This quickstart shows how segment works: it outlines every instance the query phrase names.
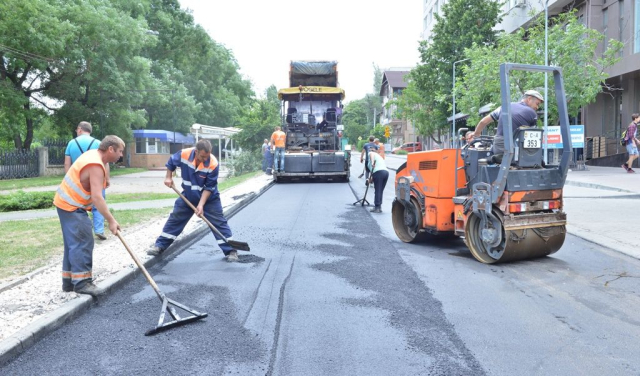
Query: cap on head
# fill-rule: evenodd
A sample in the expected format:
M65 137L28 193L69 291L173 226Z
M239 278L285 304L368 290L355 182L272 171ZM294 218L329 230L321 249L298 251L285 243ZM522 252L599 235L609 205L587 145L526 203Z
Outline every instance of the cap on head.
M534 90L529 90L524 93L525 96L530 96L538 99L543 102L544 102L544 98L543 97L538 91Z

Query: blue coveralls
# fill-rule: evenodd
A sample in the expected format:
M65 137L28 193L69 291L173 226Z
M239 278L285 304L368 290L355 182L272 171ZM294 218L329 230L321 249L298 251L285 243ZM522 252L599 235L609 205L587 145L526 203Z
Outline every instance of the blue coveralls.
M224 216L217 186L217 181L219 172L218 161L213 155L196 169L194 162L196 153L196 148L188 148L172 155L166 165L167 169L174 171L179 166L181 171L183 194L193 205L197 207L203 190L209 190L211 194L204 206L204 215L227 239L232 240L232 232ZM169 247L181 232L194 214L193 210L184 202L182 198L178 198L175 203L173 211L164 226L162 233L156 240L155 245L163 250ZM222 251L226 256L234 249L212 231Z

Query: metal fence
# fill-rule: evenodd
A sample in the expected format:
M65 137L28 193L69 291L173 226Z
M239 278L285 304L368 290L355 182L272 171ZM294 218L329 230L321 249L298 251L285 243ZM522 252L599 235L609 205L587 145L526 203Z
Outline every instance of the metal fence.
M49 139L42 141L42 146L49 148L48 149L48 165L62 165L64 164L66 145L67 147L68 140Z
M39 161L37 150L24 150L4 151L0 150L0 180L5 179L13 179L33 177L39 176Z

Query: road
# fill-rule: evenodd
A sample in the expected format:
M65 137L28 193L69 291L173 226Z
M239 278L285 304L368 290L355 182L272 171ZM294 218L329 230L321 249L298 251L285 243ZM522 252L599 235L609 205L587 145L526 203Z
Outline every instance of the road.
M364 181L358 178L360 165L355 159L351 182L277 184L231 220L235 239L250 242L252 254L241 254L241 263L227 264L209 235L182 253L150 270L165 293L175 300L210 314L205 320L149 337L142 334L156 323L161 305L150 287L141 277L104 299L78 319L56 331L0 370L2 374L65 374L72 368L76 374L138 374L142 373L310 375L345 374L398 375L454 375L639 374L640 332L638 285L640 262L569 235L561 251L548 258L495 266L482 265L473 259L461 240L445 240L432 244L405 244L396 239L389 216L394 187L391 181L385 192L383 214L373 215L365 208L351 204L364 193Z

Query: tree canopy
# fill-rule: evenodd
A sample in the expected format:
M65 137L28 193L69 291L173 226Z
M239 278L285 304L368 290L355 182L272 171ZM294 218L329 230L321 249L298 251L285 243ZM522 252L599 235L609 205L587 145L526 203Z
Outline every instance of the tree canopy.
M237 125L243 115L243 108L252 102L254 95L250 83L239 74L239 67L231 51L211 39L201 27L194 24L192 15L181 9L178 0L144 0L133 2L121 0L90 0L61 2L49 0L6 0L0 3L0 136L0 143L10 141L17 148L29 148L37 128L45 124L52 135L72 136L77 123L82 120L93 122L97 137L110 133L128 139L131 129L147 127L186 132L194 122L219 126Z

